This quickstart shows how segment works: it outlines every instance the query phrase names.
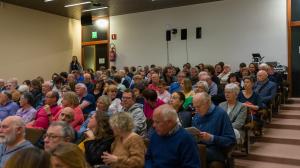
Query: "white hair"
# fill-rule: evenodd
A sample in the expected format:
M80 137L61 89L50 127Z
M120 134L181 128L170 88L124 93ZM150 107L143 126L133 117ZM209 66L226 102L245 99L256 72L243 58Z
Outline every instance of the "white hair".
M26 85L23 84L18 87L18 91L22 93L27 92L29 92L29 87Z
M240 87L236 84L234 83L230 83L225 86L225 91L233 92L237 95L238 95L240 91Z
M205 81L199 81L195 84L198 85L202 85L204 88L205 92L207 92L208 94L209 90L209 87L207 82Z
M156 109L159 110L160 110L164 121L171 119L173 121L177 122L178 120L178 115L175 109L171 106L167 104L165 104L160 106Z

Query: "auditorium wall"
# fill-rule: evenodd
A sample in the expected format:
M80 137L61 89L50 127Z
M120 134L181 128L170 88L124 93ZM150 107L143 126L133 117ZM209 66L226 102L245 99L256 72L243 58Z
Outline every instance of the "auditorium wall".
M144 65L148 64L167 65L167 57L169 54L169 62L175 65L181 65L188 61L194 65L202 62L212 64L221 61L232 65L235 70L240 62L250 63L252 59L251 53L259 53L263 56L265 61L277 61L284 65L287 65L287 30L286 7L286 0L224 0L222 1L179 7L110 17L110 34L117 34L117 39L110 41L116 45L118 55L116 64L119 68L125 65ZM166 37L166 29L178 29L178 34L172 34L171 40L167 46ZM180 39L180 29L188 28L187 41ZM202 38L197 40L195 36L196 27L202 27Z
M48 80L50 79L53 72L68 71L68 65L73 55L81 56L81 28L80 21L56 15L46 13L26 8L15 6L6 3L0 7L0 78L8 79L12 77L17 77L21 83L24 79L32 79L38 76L41 76Z

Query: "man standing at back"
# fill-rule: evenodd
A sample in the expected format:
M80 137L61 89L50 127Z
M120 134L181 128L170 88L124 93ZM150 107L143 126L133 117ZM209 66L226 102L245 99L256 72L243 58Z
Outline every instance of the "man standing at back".
M200 162L198 150L196 143L193 138L185 129L180 126L177 113L171 106L166 104L167 105L162 105L155 109L153 116L153 126L155 130L150 139L150 142L146 156L146 163L145 168L172 168L176 167L187 168L200 168Z
M14 154L21 150L26 148L33 147L33 146L29 141L25 140L25 123L23 122L21 117L17 116L9 116L2 121L0 125L0 168L2 168L7 160Z

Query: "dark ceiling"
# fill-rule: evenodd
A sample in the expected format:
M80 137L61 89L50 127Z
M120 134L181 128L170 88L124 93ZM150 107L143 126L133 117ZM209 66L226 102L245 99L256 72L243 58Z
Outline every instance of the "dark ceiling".
M102 6L108 6L109 8L102 10L92 12L92 16L112 16L138 12L147 11L166 8L176 7L181 6L194 4L211 2L216 1L221 1L219 0L54 0L50 2L44 2L44 0L0 0L0 1L5 2L12 4L38 10L63 16L78 19L80 19L83 10L88 9L100 7L93 4L101 3ZM64 5L76 3L81 2L85 2L87 1L92 1L92 4L88 4L80 6L65 8Z

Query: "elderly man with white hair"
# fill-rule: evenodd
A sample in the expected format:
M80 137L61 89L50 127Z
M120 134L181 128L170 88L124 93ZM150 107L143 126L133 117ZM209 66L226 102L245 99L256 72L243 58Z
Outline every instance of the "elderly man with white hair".
M230 147L236 143L236 140L233 128L230 120L227 114L223 109L214 105L211 101L211 97L207 93L203 92L196 94L193 98L193 105L196 111L196 113L192 121L193 126L199 129L199 136L201 140L200 143L206 144L207 149L206 154L207 152L207 163L210 164L216 163L216 161L221 164L225 161L226 157L222 151L222 149L226 149L226 148Z
M225 85L225 95L226 101L219 104L219 107L226 111L229 117L231 122L234 129L235 135L238 143L242 143L244 138L244 132L242 128L244 125L246 120L247 114L247 107L242 104L244 103L239 102L237 99L240 90L239 86L233 83L232 83Z
M80 102L80 107L82 110L85 116L87 116L90 112L95 110L95 104L96 102L94 96L88 93L86 85L82 83L79 83L75 85L75 89L76 93L79 98Z
M276 95L277 91L277 87L276 83L273 82L268 79L268 73L264 70L259 70L257 74L257 81L254 86L254 92L258 94L261 98L261 99L265 106L269 105L269 104Z
M150 143L146 155L145 168L155 168L153 167L162 168L169 168L180 167L199 168L200 164L198 149L197 145L193 138L185 129L181 127L176 110L172 106L165 104L167 105L162 105L155 109L153 116L153 126L155 130L150 139Z
M7 160L13 155L19 151L26 148L33 147L33 146L29 141L25 140L25 125L21 117L17 116L9 116L1 122L0 127L0 167L2 168Z

